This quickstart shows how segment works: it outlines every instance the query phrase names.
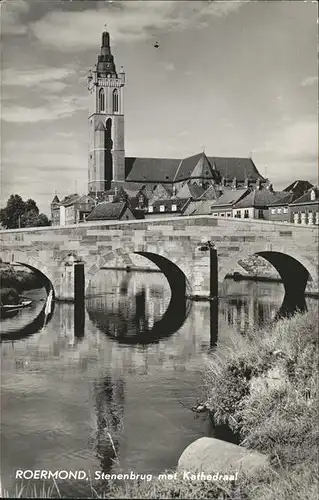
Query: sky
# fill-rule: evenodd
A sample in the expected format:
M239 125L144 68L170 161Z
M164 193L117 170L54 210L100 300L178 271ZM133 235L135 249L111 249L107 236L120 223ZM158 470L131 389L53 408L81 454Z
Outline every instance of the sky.
M1 66L2 124L1 141L1 204L5 203L10 194L20 194L24 199L33 198L43 212L49 214L51 201L55 193L60 197L76 192L87 193L88 123L89 94L86 79L88 71L96 62L101 43L101 34L106 23L111 37L111 47L118 70L123 64L126 75L125 98L125 148L127 156L183 158L204 150L208 156L251 156L261 174L269 178L277 189L282 189L296 179L305 179L317 184L318 130L317 102L318 98L317 35L318 6L316 2L292 1L193 1L119 0L115 1L75 0L2 0L1 5L1 33L2 43ZM160 48L153 48L157 40Z

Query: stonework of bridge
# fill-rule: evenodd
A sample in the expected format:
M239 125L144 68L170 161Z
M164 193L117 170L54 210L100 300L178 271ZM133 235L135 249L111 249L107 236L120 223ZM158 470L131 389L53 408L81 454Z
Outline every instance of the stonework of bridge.
M83 285L85 276L85 291L94 276L101 268L120 256L126 257L135 252L149 259L159 267L167 278L173 293L194 296L210 297L217 294L216 283L221 283L227 274L233 271L238 261L253 255L260 255L271 263L281 276L287 296L295 295L297 303L303 298L305 289L314 293L318 293L318 227L314 227L275 222L204 216L176 217L152 220L116 221L105 221L60 227L30 228L0 231L0 255L3 262L14 262L23 264L43 274L47 283L53 286L56 300L75 300L79 282ZM212 268L212 251L204 251L203 242L211 241L217 250L218 266ZM76 265L82 265L82 280L76 282Z

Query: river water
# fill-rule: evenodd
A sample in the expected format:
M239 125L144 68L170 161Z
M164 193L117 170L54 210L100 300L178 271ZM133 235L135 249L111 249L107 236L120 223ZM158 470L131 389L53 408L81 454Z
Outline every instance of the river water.
M107 472L117 470L156 474L166 469L175 467L180 455L187 445L199 437L216 434L208 418L190 410L202 397L204 360L209 352L225 340L231 329L239 335L249 328L273 319L283 299L283 287L280 283L244 282L224 281L218 306L218 315L209 302L191 302L173 308L167 321L160 323L170 302L170 289L162 273L149 273L101 270L90 285L90 298L86 299L86 310L74 313L74 304L57 303L50 321L44 325L43 308L44 290L29 291L24 294L34 299L32 307L21 311L15 318L1 320L2 384L1 396L2 452L2 486L13 492L16 486L15 471L19 469L84 470L94 476L95 471ZM67 496L85 494L87 484L67 481L58 481L61 494ZM182 309L187 318L179 318Z

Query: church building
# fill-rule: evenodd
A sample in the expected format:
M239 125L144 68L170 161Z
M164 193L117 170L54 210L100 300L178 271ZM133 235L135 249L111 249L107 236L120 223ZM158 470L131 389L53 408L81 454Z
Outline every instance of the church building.
M72 223L83 222L90 219L89 215L95 206L101 202L124 203L132 213L133 217L142 218L147 214L154 217L158 211L159 216L183 214L187 205L185 201L194 201L215 200L228 190L253 190L258 183L261 187L268 182L258 171L251 157L222 157L210 156L201 151L187 158L161 158L129 157L125 155L125 147L124 92L127 79L122 66L118 72L111 50L109 32L103 31L101 46L94 69L89 71L87 80L90 99L88 122L89 132L88 165L88 190L83 199L78 195L69 196L61 202L55 196L51 204L51 213L53 224Z
M164 185L174 196L186 183L207 189L211 185L219 185L225 188L234 186L234 179L238 189L248 185L254 186L257 180L263 183L267 181L261 176L251 158L230 158L209 156L202 152L193 155L187 158L157 158L129 157L125 156L124 129L124 91L126 83L123 67L117 72L114 58L111 52L109 32L104 31L102 35L102 45L94 69L89 72L88 79L88 88L91 95L91 101L89 119L88 191L91 196L98 198L108 190L121 187L133 194L140 191L143 187L152 190L159 184Z

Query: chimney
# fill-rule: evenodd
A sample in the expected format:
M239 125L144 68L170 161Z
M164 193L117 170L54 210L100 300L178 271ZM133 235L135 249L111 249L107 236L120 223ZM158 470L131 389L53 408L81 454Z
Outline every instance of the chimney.
M315 201L316 199L316 193L314 189L312 189L310 193L310 197L311 201Z
M270 192L274 192L272 183L269 183L267 186L267 188Z
M237 189L237 180L235 176L232 182L232 189L235 190Z
M249 180L246 176L244 186L245 188L249 188Z
M256 189L259 189L257 190L261 189L261 183L259 177L256 182Z

